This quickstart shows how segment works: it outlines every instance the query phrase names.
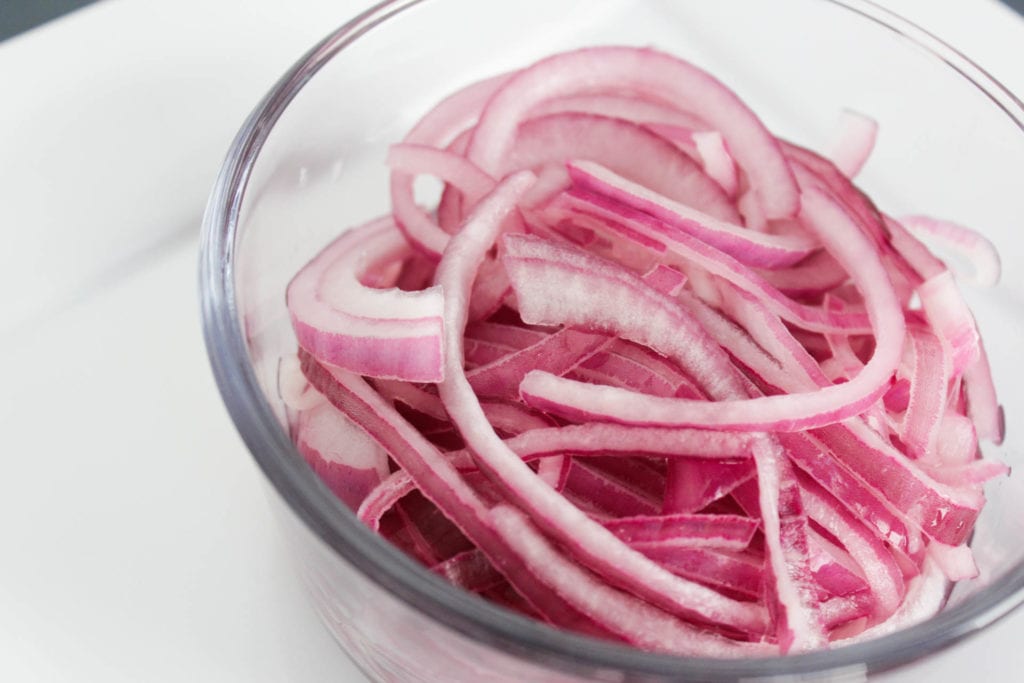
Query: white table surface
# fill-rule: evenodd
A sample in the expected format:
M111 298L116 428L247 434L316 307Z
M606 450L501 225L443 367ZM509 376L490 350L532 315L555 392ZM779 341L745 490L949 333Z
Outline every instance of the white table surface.
M369 3L362 0L217 0L107 0L0 44L0 292L0 355L4 366L0 416L0 681L364 681L312 613L269 516L257 469L233 429L210 375L201 338L196 291L197 232L205 198L230 139L256 100L306 47ZM1024 21L993 0L886 0L885 5L923 25L972 56L1016 92L1024 92ZM1012 680L1024 669L1024 611L948 653L886 678L895 681Z

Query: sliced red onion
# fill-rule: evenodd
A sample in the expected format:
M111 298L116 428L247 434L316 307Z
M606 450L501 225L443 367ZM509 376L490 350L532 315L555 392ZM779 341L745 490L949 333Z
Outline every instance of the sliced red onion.
M495 180L459 155L451 152L422 145L405 143L391 147L387 162L392 170L391 197L396 224L400 227L411 242L427 255L439 257L450 236L430 215L416 204L413 192L413 182L416 175L429 173L456 187L466 198L467 202L474 203L493 188Z
M693 141L700 156L706 173L719 184L729 197L734 197L738 191L739 181L737 168L734 160L729 152L723 136L718 131L699 131L692 134Z
M653 50L624 47L586 48L549 57L518 73L499 89L488 103L475 130L467 156L487 172L499 168L511 145L516 127L529 111L543 101L572 94L598 94L618 91L627 92L635 98L668 103L703 120L725 137L736 160L749 176L768 215L774 219L795 215L799 206L798 190L777 142L756 117L732 92L709 74L686 62Z
M591 356L611 344L613 340L606 335L589 333L565 329L548 336L538 343L468 372L467 377L475 393L482 397L512 398L518 396L518 388L523 376L531 369L540 368L558 375L567 373Z
M693 458L681 458L670 463L664 506L665 514L686 513L693 513L706 508L711 504L732 492L736 487L754 478L754 469L750 462L724 462L706 461Z
M692 548L701 547L740 551L748 546L758 526L757 520L736 515L680 514L665 515L630 517L607 522L605 526L621 539L635 547L639 544L677 545Z
M951 545L960 545L970 532L984 502L984 497L974 491L946 486L933 480L910 460L862 423L849 421L840 425L832 425L818 429L815 433L835 457L861 478L882 494L888 502L932 538Z
M917 236L954 250L967 259L972 266L972 272L968 277L968 281L974 284L988 287L996 285L999 281L1001 270L999 254L992 243L978 232L951 222L919 215L901 217L898 222Z
M908 552L912 550L912 537L903 518L874 490L843 464L832 457L827 448L816 438L806 433L796 434L782 434L778 437L786 448L787 454L796 466L843 504L862 524L872 529L879 538L901 551Z
M638 99L628 94L617 95L611 94L595 94L591 95L577 95L559 96L543 101L530 110L530 114L535 117L564 112L576 112L594 114L644 124L653 129L659 124L684 127L691 129L703 128L707 126L695 117L676 108L652 100Z
M512 74L504 74L468 85L443 100L419 120L402 141L407 144L432 147L437 150L441 150L460 133L475 123L485 104L497 89L504 85ZM415 217L412 222L398 221L411 244L425 254L436 259L443 249L448 237L445 232ZM391 198L398 206L405 207L408 216L415 216L419 211L415 205L412 176L407 172L395 171L391 177Z
M861 567L862 573L871 589L873 599L876 603L875 618L882 619L894 613L902 601L905 590L902 574L891 554L880 540L872 534L840 505L836 500L810 483L805 481L801 491L801 496L810 518L838 539L853 559Z
M357 509L366 496L389 475L388 456L380 446L352 423L348 417L326 402L322 402L308 410L299 413L296 430L296 446L307 462L337 497L353 509Z
M942 420L945 410L946 391L952 372L950 360L943 351L943 346L935 335L928 331L912 329L909 334L914 361L908 404L904 415L901 439L912 457L923 458L936 450Z
M625 120L580 113L562 113L526 120L519 126L513 146L499 171L499 176L520 169L533 169L547 165L564 167L567 162L585 160L597 163L622 177L662 195L671 201L694 207L697 212L722 221L738 221L739 216L725 192L688 156L664 139L643 127Z
M874 147L878 132L878 126L877 122L861 113L850 110L842 110L840 120L839 133L829 156L837 168L848 178L854 178L864 166Z
M661 509L661 496L645 491L631 482L625 481L591 465L587 459L574 459L569 466L564 487L566 496L578 506L602 516L609 516L615 518L656 515Z
M994 284L1000 267L992 245L965 227L928 218L890 219L850 181L870 154L878 127L866 117L847 113L844 132L829 158L772 137L733 93L696 67L652 50L614 47L577 50L466 88L434 107L390 153L392 215L342 234L295 277L286 294L301 361L280 363L277 389L299 450L326 483L367 525L449 582L522 614L580 632L673 654L722 656L803 651L882 634L934 612L944 598L945 581L973 578L978 571L966 542L984 501L983 486L1009 469L979 450L979 440L1002 440L1004 420L980 333L948 267L925 246L925 240L963 253L980 281ZM412 179L423 174L445 183L435 210L415 204Z
M816 240L807 236L777 236L744 229L739 226L713 217L699 210L694 202L684 204L660 193L650 183L642 184L624 177L611 168L589 161L577 160L568 164L568 171L574 187L584 192L603 196L633 209L650 215L662 222L667 230L678 231L697 238L749 266L777 268L791 265L805 258L821 246Z
M761 597L761 587L766 580L763 557L731 551L707 548L653 543L643 543L634 546L644 554L678 576L747 600L753 600Z
M388 217L347 231L319 254L290 282L287 293L287 303L299 344L318 360L368 376L418 381L438 381L443 378L443 349L442 332L443 298L439 289L432 288L416 292L374 289L361 284L360 277L362 272L381 261L405 257L410 249Z

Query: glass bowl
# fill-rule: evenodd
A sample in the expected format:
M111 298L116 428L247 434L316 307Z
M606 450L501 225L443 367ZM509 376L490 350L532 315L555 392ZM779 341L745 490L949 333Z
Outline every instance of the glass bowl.
M857 182L892 214L926 212L979 228L999 247L1005 265L1003 282L995 289L967 291L987 343L1010 430L1004 445L986 452L1015 465L1024 439L1014 420L1022 409L1018 340L1024 337L1024 244L1015 233L1024 213L1019 171L1024 163L1024 106L965 57L919 28L863 0L729 0L715 3L678 0L526 0L509 4L463 0L391 0L358 16L308 52L273 88L243 125L221 170L205 216L201 281L205 335L214 372L236 426L268 479L271 499L324 624L371 678L394 681L718 680L854 676L888 670L947 647L1009 613L1024 597L1024 503L1019 476L993 484L973 541L982 576L957 586L943 611L927 621L872 641L804 655L734 661L656 655L554 630L454 589L362 526L306 466L289 439L275 382L278 360L296 349L283 298L286 284L297 269L340 231L387 210L385 152L429 106L462 84L521 65L558 50L597 44L652 45L700 64L735 89L778 135L823 149L844 107L867 113L881 123L878 146Z

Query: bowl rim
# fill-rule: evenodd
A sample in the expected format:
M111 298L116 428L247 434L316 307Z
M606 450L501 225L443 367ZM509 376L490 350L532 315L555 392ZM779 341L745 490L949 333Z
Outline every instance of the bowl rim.
M352 512L337 500L305 464L266 400L250 362L235 297L234 264L238 219L252 169L273 126L298 92L338 52L378 25L425 0L383 0L335 30L301 57L256 106L236 135L212 189L203 220L199 275L203 330L209 360L222 397L240 435L274 489L296 516L327 546L366 577L410 607L466 637L498 649L578 676L611 670L635 679L729 680L803 674L861 675L893 669L948 647L1006 616L1024 601L1024 560L1009 570L1003 579L926 621L880 638L835 649L780 657L738 659L686 658L654 653L557 630L466 593L437 577L360 523ZM924 29L869 0L821 0L850 11L902 36L947 64L997 106L1024 132L1024 103L969 58Z

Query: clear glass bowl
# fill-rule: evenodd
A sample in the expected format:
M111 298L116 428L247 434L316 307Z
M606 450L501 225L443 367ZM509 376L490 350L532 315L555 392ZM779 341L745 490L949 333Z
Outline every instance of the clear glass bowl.
M295 271L341 230L384 212L388 205L384 152L431 104L464 83L516 67L557 50L592 44L652 45L697 62L732 86L778 134L817 149L824 147L843 107L865 112L880 121L881 138L858 183L892 214L927 212L979 228L997 244L1006 268L999 288L967 291L986 338L1009 423L1008 440L988 453L1016 465L1024 439L1016 421L1022 410L1018 340L1024 338L1024 244L1016 235L1024 210L1019 171L1024 165L1024 106L968 59L913 25L863 0L729 0L715 3L678 0L526 0L509 4L463 0L392 0L363 13L315 47L273 88L242 127L219 176L206 213L201 276L203 312L209 355L227 406L242 436L271 484L271 496L325 624L372 679L402 681L748 680L774 677L859 675L887 670L947 647L1007 614L1024 599L1024 500L1019 476L993 485L973 542L982 577L957 587L939 616L875 641L788 658L724 661L655 655L550 629L461 592L429 573L358 523L307 468L288 439L275 380L278 359L296 349L284 303L285 285Z

